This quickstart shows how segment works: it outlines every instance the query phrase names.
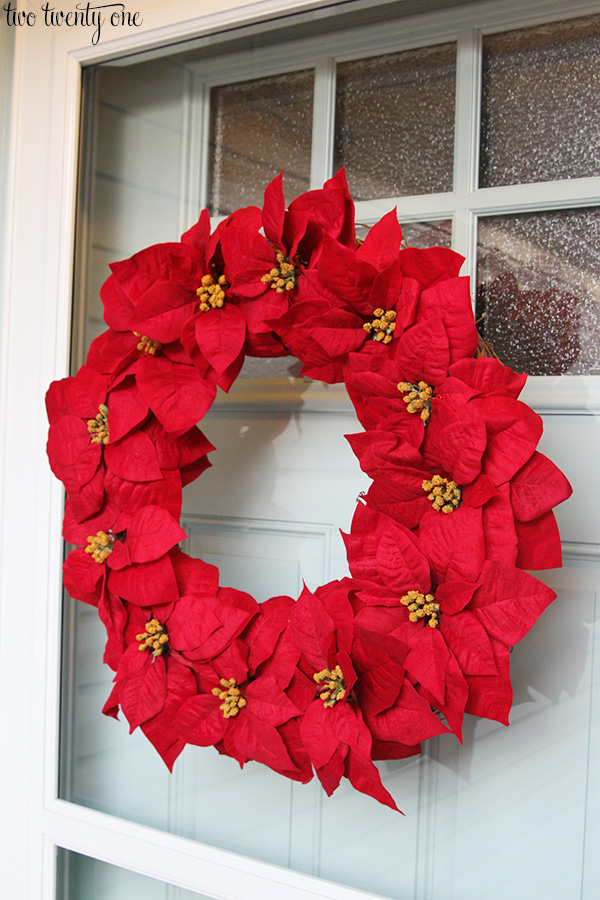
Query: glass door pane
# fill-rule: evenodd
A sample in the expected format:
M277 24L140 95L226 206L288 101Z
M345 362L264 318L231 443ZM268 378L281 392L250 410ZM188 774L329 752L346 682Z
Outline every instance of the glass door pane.
M208 896L164 883L154 878L126 870L74 852L57 848L57 885L56 900L115 900L213 900ZM149 876L152 868L152 862L149 858Z
M486 316L479 325L484 337L492 343L501 360L515 369L533 375L600 374L600 208L488 217L479 219L478 273L477 278L477 317Z
M334 169L346 166L350 191L355 200L363 200L451 191L453 183L456 65L456 44L450 43L437 46L404 51L400 53L341 63L337 67Z
M480 187L486 187L600 175L600 15L483 36L482 109L480 171Z
M264 187L285 167L285 191L287 204L299 194L309 189L312 128L314 73L310 70L287 73L213 88L210 97L210 139L208 207L212 215L227 215L237 209L249 205L262 206Z

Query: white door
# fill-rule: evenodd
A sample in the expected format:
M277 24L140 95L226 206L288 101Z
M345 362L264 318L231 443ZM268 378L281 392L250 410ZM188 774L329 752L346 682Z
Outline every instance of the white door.
M546 24L565 17L558 3L531 4L526 13L504 1L420 16L342 31L339 18L307 40L295 28L268 41L268 28L252 28L221 54L217 38L161 53L137 70L132 59L85 76L84 139L75 276L75 365L99 328L96 295L108 263L158 240L176 239L206 201L219 213L243 190L259 185L264 160L249 160L235 140L235 118L258 107L281 127L266 162L275 169L292 159L297 191L322 183L336 162L347 165L362 220L368 224L397 203L409 242L449 242L464 254L497 337L527 366L540 366L525 398L545 416L542 449L569 475L576 493L560 512L565 568L541 575L560 596L513 654L515 701L510 727L472 720L461 748L453 738L434 739L421 759L382 765L382 779L406 814L404 819L344 786L329 800L317 784L296 786L254 763L243 770L211 750L187 748L171 776L142 736L100 715L112 674L101 666L102 632L93 610L69 602L60 632L60 491L50 478L43 455L45 424L40 401L48 382L67 373L79 64L124 51L249 21L242 9L189 22L185 8L173 3L166 23L146 9L144 30L119 32L120 45L92 46L86 36L37 27L18 36L11 291L4 328L1 682L6 723L0 748L5 784L2 846L11 896L69 900L92 897L223 898L384 897L420 900L596 897L600 873L593 845L600 835L598 667L594 639L599 568L597 421L600 339L597 319L600 179L592 109L574 151L554 118L551 133L560 152L538 132L507 155L501 148L535 120L523 107L550 67L571 92L558 108L585 102L578 79L599 46L597 20L552 29ZM250 370L201 426L217 448L212 467L187 494L183 519L191 552L219 565L223 581L263 598L321 584L346 572L339 527L347 530L359 493L367 485L342 435L359 429L343 391ZM372 144L362 145L360 96L371 86L389 102L387 72L402 82L404 134L373 108ZM582 3L568 16L600 14L598 3ZM553 82L540 108L555 109L557 87ZM485 137L480 149L479 113L482 82ZM528 321L510 303L515 294L530 312ZM406 172L389 156L401 145ZM282 96L296 103L290 126ZM424 161L419 140L435 149Z

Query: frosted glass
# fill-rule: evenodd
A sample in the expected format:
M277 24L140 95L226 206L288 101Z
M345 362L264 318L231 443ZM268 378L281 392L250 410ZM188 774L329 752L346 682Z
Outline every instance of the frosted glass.
M538 26L484 37L483 48L480 183L482 187L600 175L600 15L588 17Z
M295 196L309 189L312 125L314 71L308 70L267 77L213 88L211 92L210 166L208 188L210 214L223 215L248 205L262 205L265 186L285 167L284 193L288 204Z
M152 878L70 851L58 848L56 900L126 900L213 900L206 895L173 886ZM152 857L148 858L148 871L152 871Z
M452 237L452 220L402 222L402 209L398 209L398 216L402 230L402 242L405 247L425 248L437 246L451 247ZM356 235L359 240L364 240L369 230L368 226L358 223L356 229Z
M456 45L452 43L339 64L337 70L335 139L335 168L346 167L350 190L355 200L452 191L454 146Z
M486 315L480 327L487 340L491 341L500 358L514 369L535 375L600 374L600 207L586 209L481 218L479 224L479 248L477 286L477 316Z
M434 222L413 222L402 224L403 243L408 247L425 248L436 246L451 247L452 237L452 220L441 220Z

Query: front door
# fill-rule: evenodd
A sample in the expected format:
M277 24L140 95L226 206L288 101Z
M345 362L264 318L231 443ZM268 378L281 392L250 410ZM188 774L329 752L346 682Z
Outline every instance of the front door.
M600 880L598 857L591 849L600 835L598 670L595 629L600 560L598 446L600 182L593 115L567 117L589 99L588 80L600 42L599 5L582 3L579 18L550 2L529 5L527 16L506 1L375 23L333 18L320 30L249 28L239 39L174 49L145 61L99 65L85 73L76 252L72 357L77 369L92 338L103 328L97 295L110 263L157 241L176 240L207 204L216 217L248 203L260 203L263 186L282 166L290 171L290 197L329 178L334 168L345 164L361 221L368 225L396 204L409 245L452 244L465 258L487 334L514 367L535 372L524 398L545 417L541 449L567 473L576 493L558 512L564 553L564 568L540 575L560 596L511 655L515 700L509 728L479 720L468 723L462 747L450 735L431 740L421 758L381 764L382 779L405 814L403 818L344 785L328 800L317 783L298 787L253 762L243 769L211 749L186 748L171 776L141 734L100 715L113 675L101 662L104 633L93 609L66 600L62 625L60 729L57 725L60 497L37 450L13 451L11 439L29 428L20 411L24 391L33 405L51 378L65 375L66 299L31 296L30 279L69 291L69 197L60 209L62 229L50 229L60 187L25 154L36 128L28 113L44 72L54 71L54 105L46 123L53 160L67 159L76 117L72 56L60 78L49 47L36 46L36 85L21 85L12 274L14 292L5 333L6 396L2 660L9 721L18 722L30 772L7 742L7 794L15 835L25 836L30 852L8 832L9 873L31 858L27 894L15 873L12 895L51 900L157 898L365 898L372 895L419 900L596 897ZM347 571L339 529L347 530L359 495L368 485L343 435L360 430L344 390L299 379L289 359L248 367L227 398L221 398L200 425L214 445L213 465L185 495L183 520L190 552L220 566L223 582L262 599L319 585ZM31 656L16 700L13 687L24 657L13 645L30 613L14 604L24 591L31 603ZM21 65L33 59L31 39L50 40L39 30L21 39ZM38 236L26 212L28 197L47 226ZM23 551L24 528L34 529L35 567ZM46 494L11 475L34 470ZM34 342L36 379L24 361ZM56 119L61 84L68 116ZM38 418L30 442L40 448L42 427ZM21 708L29 695L35 715L25 717ZM23 811L23 784L32 792ZM39 315L24 314L25 299ZM542 114L550 124L533 128Z

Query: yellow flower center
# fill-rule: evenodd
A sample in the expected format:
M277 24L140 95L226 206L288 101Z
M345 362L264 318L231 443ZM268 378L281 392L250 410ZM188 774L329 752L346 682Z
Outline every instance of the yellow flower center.
M216 281L209 273L201 278L201 286L197 288L196 292L200 302L199 309L202 313L213 309L219 309L224 306L226 291L229 286L224 275L219 276Z
M338 664L333 670L325 669L313 675L315 682L322 685L319 696L324 702L324 706L327 708L333 707L336 703L344 698L346 694L346 687L344 677L340 666Z
M114 542L114 534L109 529L109 532L100 531L95 535L87 537L88 545L85 549L85 553L90 554L96 563L101 564L105 562L112 550Z
M248 703L241 693L234 678L227 679L221 678L220 681L222 688L216 687L212 689L212 694L219 697L223 702L219 707L223 713L224 718L236 717L239 713L240 709L244 708Z
M148 337L137 332L133 332L135 336L139 337L140 339L137 345L137 349L149 355L155 355L157 351L161 346L160 342L153 340Z
M261 277L261 281L279 294L293 290L296 286L297 271L296 265L278 249L276 253L277 266L272 268L269 273L267 273Z
M169 636L157 619L154 618L145 624L146 631L140 634L136 635L136 640L141 643L138 648L141 651L150 651L155 658L162 655L167 655L169 648Z
M373 312L374 317L371 322L366 322L362 327L372 339L382 343L387 344L392 341L396 325L397 314L395 310L389 310L385 311L381 308L377 308Z
M410 622L417 623L421 619L428 618L428 625L432 628L437 628L439 623L438 614L440 611L440 605L436 600L434 595L429 593L425 595L415 590L411 590L405 595L400 598L402 605L408 607Z
M107 445L109 441L108 416L108 407L104 404L100 404L98 413L96 417L87 421L88 432L92 435L90 442Z
M424 423L427 423L431 413L431 402L435 390L424 381L420 381L416 384L405 382L399 382L397 386L398 390L405 395L403 399L407 406L408 412L413 413L419 412L420 416Z
M424 491L428 492L428 499L432 501L433 507L436 511L440 511L447 514L453 512L459 505L461 501L461 490L454 481L451 481L439 475L434 475L430 481L426 480L422 481L422 487Z

